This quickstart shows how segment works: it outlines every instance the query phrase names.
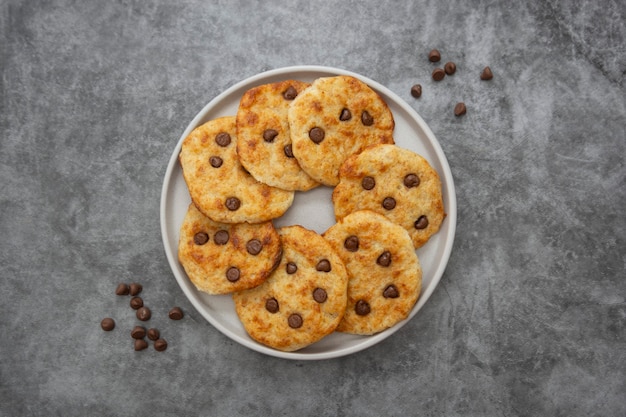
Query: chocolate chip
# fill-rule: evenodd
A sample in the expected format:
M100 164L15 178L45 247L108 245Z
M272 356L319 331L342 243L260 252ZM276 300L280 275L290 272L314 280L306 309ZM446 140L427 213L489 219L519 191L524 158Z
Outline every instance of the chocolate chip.
M215 141L219 146L224 147L228 146L231 142L231 138L229 134L225 132L220 132L222 133L217 134L215 138Z
M428 225L429 224L427 216L423 215L422 215L415 221L414 225L415 229L421 230L419 229L425 229Z
M271 313L275 313L279 311L279 305L278 301L274 298L273 298L266 300L265 307L267 311Z
M224 230L220 230L216 232L214 236L214 240L217 245L225 245L229 240L229 235L228 231Z
M351 235L345 239L344 244L345 249L346 249L351 252L356 252L359 248L359 240L357 236L353 235Z
M182 309L179 307L173 307L168 313L168 317L173 320L181 320L184 316Z
M284 154L289 158L293 158L294 156L292 149L292 144L287 144L289 145L285 145L284 150Z
M149 308L145 307L142 307L137 310L136 315L137 319L141 321L146 321L150 319L151 317L151 312Z
M154 328L150 328L149 330L148 328L147 335L148 339L155 341L155 340L159 339L160 335L160 331L158 329Z
M366 126L370 126L373 125L374 121L373 117L371 116L369 112L365 111L363 111L361 115L361 120L362 124Z
M375 179L373 177L369 176L365 176L362 180L362 188L366 190L370 190L374 188L376 183Z
M207 243L209 239L209 237L207 233L203 232L199 232L194 235L194 243L197 245L203 245Z
M340 121L347 121L351 119L352 117L352 115L349 109L345 108L343 108L341 112L339 117Z
M248 241L246 245L246 248L248 252L252 255L258 255L261 251L263 247L262 243L257 239L253 239L249 241Z
M276 137L278 135L278 131L274 129L266 129L263 133L263 137L264 141L268 142L272 142Z
M286 270L287 274L294 274L297 270L298 268L296 264L292 262L288 262L286 265Z
M466 105L462 102L460 102L456 104L454 108L454 113L456 117L461 116L466 114Z
M428 57L430 62L439 62L441 58L441 56L440 52L436 49L432 49L429 53Z
M154 342L154 346L155 350L161 352L166 350L168 345L166 341L163 339L159 339Z
M115 321L111 318L104 318L101 322L101 328L105 331L112 331L115 327Z
M225 204L228 210L233 211L235 211L239 209L241 203L239 199L235 197L230 197L226 199L226 203Z
M392 259L391 258L391 253L388 251L384 251L377 259L377 264L384 267L388 267L391 263Z
M321 143L324 139L325 135L325 131L322 128L318 127L313 127L309 132L309 136L310 140L317 144Z
M289 327L296 329L301 327L303 323L303 319L302 318L299 314L296 313L292 314L288 317L288 323Z
M392 285L387 286L383 292L383 297L386 298L395 298L399 297L399 294L398 289L394 286L396 285L390 284Z
M417 186L420 184L420 180L419 176L413 173L411 173L406 175L403 181L404 185L409 188L412 188Z
M330 272L331 270L331 266L330 262L326 259L323 259L319 261L316 266L316 270L322 272Z
M396 204L396 200L392 197L387 197L383 200L382 204L383 208L384 208L387 210L391 210L395 208Z
M140 351L145 349L148 347L148 343L145 340L141 339L136 339L134 343L134 350L136 351Z
M456 71L456 64L452 62L447 62L444 66L444 70L447 75L453 75Z
M227 280L231 282L235 282L239 280L240 278L240 270L236 267L231 267L226 271L226 276Z
M215 168L217 168L221 167L223 163L223 159L221 157L217 156L211 156L209 159L210 165Z
M128 285L124 283L119 283L115 291L116 295L121 296L130 294L129 293L129 287Z
M143 307L143 301L141 297L135 296L130 301L130 307L135 310L138 310L139 308Z
M327 294L325 290L321 288L316 288L313 292L313 298L316 302L321 303L325 302L327 299Z
M490 80L493 78L493 74L489 66L486 66L483 70L480 77L481 80Z
M433 80L438 81L442 81L445 76L445 72L443 69L439 68L435 68L432 73L432 76Z
M141 326L135 326L131 331L131 337L134 339L143 339L146 335L146 331L145 327Z
M143 288L141 284L137 283L131 283L129 289L129 294L132 296L138 295L142 290Z
M283 93L283 98L286 100L292 100L296 98L298 93L296 89L292 86L289 86Z
M416 84L412 86L410 91L412 96L415 98L420 98L422 94L422 87L420 84Z
M369 303L363 300L359 300L355 305L355 311L357 315L364 316L370 313L371 309Z

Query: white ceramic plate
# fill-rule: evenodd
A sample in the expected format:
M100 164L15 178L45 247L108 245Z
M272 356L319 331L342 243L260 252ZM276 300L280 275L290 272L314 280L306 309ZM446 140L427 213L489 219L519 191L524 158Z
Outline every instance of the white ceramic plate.
M172 154L165 175L161 198L160 216L162 236L166 254L173 273L183 291L193 305L213 326L235 341L254 350L268 355L295 360L313 360L334 358L351 354L372 346L390 336L416 315L432 294L444 271L450 255L454 239L457 213L454 183L447 160L435 136L420 116L398 96L385 87L370 79L348 71L334 68L315 66L295 66L268 71L244 80L229 88L206 105L189 124L181 136ZM190 199L178 160L183 140L196 127L209 120L222 116L235 115L241 98L245 91L255 86L290 79L313 82L316 78L335 75L349 75L359 78L379 93L389 106L395 119L394 139L397 145L418 153L427 159L440 175L442 182L443 200L447 215L439 232L430 239L428 243L417 251L423 271L422 292L408 319L387 330L372 336L356 336L336 332L316 343L296 352L283 352L261 345L249 337L235 312L232 300L229 295L214 296L199 292L191 282L177 259L179 230L186 212ZM281 217L273 222L277 227L298 224L321 233L335 223L331 201L332 187L319 187L308 192L297 192L292 207Z

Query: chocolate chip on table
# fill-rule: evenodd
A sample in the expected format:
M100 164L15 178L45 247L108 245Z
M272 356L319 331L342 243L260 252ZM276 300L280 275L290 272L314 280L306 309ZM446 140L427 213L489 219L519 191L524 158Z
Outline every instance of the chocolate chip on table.
M240 278L240 270L236 267L231 267L226 271L226 276L227 280L231 282L235 282L239 280Z
M417 230L425 229L428 225L429 224L427 216L423 215L422 215L415 221L414 226Z
M131 337L134 339L143 339L146 335L146 331L145 327L139 326L135 326L131 331Z
M362 182L361 184L363 189L368 190L370 190L374 188L376 183L375 179L373 177L369 176L365 176L362 180Z
M136 313L136 317L141 321L148 321L151 317L151 313L150 309L144 306L144 307L139 308Z
M217 134L215 138L215 141L219 146L224 147L228 146L231 142L231 138L229 134L225 132L220 132L222 133Z
M345 239L344 244L345 249L351 252L355 252L358 250L359 246L359 240L357 236L353 235L349 236Z
M442 81L445 76L445 71L441 68L435 68L432 72L432 76L433 80L438 81Z
M115 327L115 321L111 318L104 318L101 322L101 328L105 331L112 331Z
M480 77L481 80L490 80L493 78L493 74L489 66L486 66L483 70Z
M181 320L184 316L182 309L179 308L181 307L173 307L168 313L168 317L173 320Z
M288 144L287 146L286 144L283 150L284 150L284 154L289 158L293 158L294 156L292 148L292 144Z
M411 173L406 175L403 181L404 185L409 188L417 187L420 183L420 179L418 175L413 173Z
M461 116L466 114L466 107L465 103L461 102L460 102L455 105L454 112L455 116Z
M422 94L422 87L420 84L416 84L412 86L410 91L412 96L415 98L420 98Z
M444 70L447 75L453 75L456 71L456 64L453 62L447 62L444 66Z
M225 245L229 240L229 235L228 231L224 230L218 230L214 236L214 240L216 244L221 245Z
M296 98L298 93L296 89L292 86L289 86L282 94L284 99L288 100L292 100Z
M248 241L246 245L247 252L252 255L258 255L261 251L263 247L262 243L257 239L253 239L249 241Z
M136 296L137 295L141 292L143 288L141 284L137 283L131 283L130 286L129 290L129 294L132 296Z
M288 317L288 323L289 327L296 329L301 327L303 323L303 319L302 318L299 314L296 313L292 314Z
M383 297L386 298L395 298L399 297L399 292L395 285L391 284L392 285L387 286L383 292Z
M130 290L128 285L124 283L119 283L115 291L116 295L120 296L127 295L128 295Z
M371 309L369 303L364 300L359 300L355 305L355 311L357 315L364 316L370 313Z
M384 251L377 259L377 264L382 266L384 267L388 267L391 263L392 259L391 258L391 253L388 251Z
M279 311L279 305L278 301L274 298L271 298L266 301L265 306L266 310L271 313L275 313Z
M209 159L210 164L213 168L217 168L221 167L223 163L223 159L221 157L217 156L211 156Z
M148 339L154 341L160 338L160 332L158 329L154 328L150 328L149 330L148 328L147 335Z
M286 270L287 274L294 274L297 270L298 268L296 264L292 262L288 262L286 265Z
M439 62L441 58L441 56L440 52L436 49L432 49L429 53L428 57L430 62Z
M371 116L369 112L365 111L363 111L361 115L361 121L364 126L369 126L373 125L374 121L373 117Z
M313 292L313 298L316 302L321 303L325 302L327 299L327 294L325 290L321 288L316 288Z
M163 339L159 339L154 342L154 346L155 350L161 352L166 350L168 345L166 341Z
M137 310L144 306L143 301L141 297L135 296L130 301L130 306L133 310Z
M203 245L207 243L209 239L209 237L207 233L203 232L199 232L194 235L194 243L197 245Z
M316 266L316 270L322 272L330 272L331 270L331 266L330 262L326 259L323 259L319 261Z
M352 117L352 115L349 109L345 108L343 108L340 114L339 119L341 121L347 121L351 119Z
M325 132L322 128L318 127L313 127L309 132L309 136L310 140L316 144L320 143L324 140L325 136Z
M265 142L271 142L275 139L278 134L278 131L274 129L266 129L263 133L263 138Z
M240 200L236 197L229 197L228 199L227 197L225 204L228 210L233 211L235 211L239 209L241 203Z
M145 349L148 347L148 343L145 340L141 339L136 339L134 343L134 350L136 351L140 351Z
M392 197L387 197L383 200L382 204L383 208L384 208L387 210L391 210L395 208L396 204L396 200Z

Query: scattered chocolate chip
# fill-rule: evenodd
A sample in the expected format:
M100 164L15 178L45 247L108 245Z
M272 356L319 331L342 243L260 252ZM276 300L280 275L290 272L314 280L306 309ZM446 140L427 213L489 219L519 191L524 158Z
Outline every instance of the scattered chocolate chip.
M403 181L404 185L409 188L412 188L417 186L420 184L420 180L419 176L413 173L411 173L406 175Z
M203 232L199 232L194 235L194 243L197 245L203 245L207 243L209 239L209 237L207 233Z
M345 108L343 108L341 112L339 117L340 121L347 121L351 119L352 117L352 115L349 109Z
M136 313L136 317L141 321L148 321L151 317L151 313L150 309L144 306L144 307L139 308Z
M131 296L135 296L139 294L141 292L143 288L141 284L137 283L131 283L129 289L129 293Z
M425 229L428 225L429 224L427 216L423 215L422 215L415 221L414 225L415 229L421 230L419 229Z
M292 262L288 262L286 265L286 270L287 274L294 274L297 270L298 268L296 264Z
M160 331L158 329L154 328L150 328L149 330L148 328L147 335L148 339L155 341L155 340L159 339L160 335Z
M155 350L161 352L166 350L168 345L166 341L163 339L159 339L154 342L154 346Z
M464 103L462 102L460 102L455 105L454 112L455 116L461 116L466 114L466 107Z
M398 289L394 286L396 285L390 284L392 285L387 286L383 292L384 299L385 298L395 298L399 297L399 294Z
M345 239L344 244L345 249L346 249L351 252L355 252L358 250L359 246L359 240L357 236L353 235L351 235Z
M391 263L392 259L391 258L391 254L389 251L385 251L378 257L376 263L384 267L388 267Z
M217 168L221 167L223 163L223 159L221 157L217 156L211 156L209 159L210 165L215 168Z
M364 126L369 126L373 125L374 121L373 117L371 116L369 112L365 111L363 111L361 115L361 121Z
M263 133L263 137L264 141L268 142L272 142L276 137L278 135L278 131L274 129L266 129Z
M289 145L285 145L284 150L284 154L289 158L293 158L294 156L292 149L292 144L287 144Z
M120 296L127 295L128 295L130 290L128 285L124 283L119 283L115 291L116 295Z
M366 190L370 190L374 188L376 183L375 179L373 177L369 176L365 176L362 180L362 188Z
M445 72L443 69L439 68L435 68L432 73L432 76L433 80L438 81L442 81L445 76Z
M182 309L179 307L173 307L168 313L168 317L173 320L181 320L184 316Z
M266 300L265 307L267 311L271 313L275 313L279 311L279 305L278 301L274 298L273 298Z
M396 204L396 200L392 197L387 197L383 200L382 204L383 208L384 208L387 210L391 210L395 208Z
M101 322L101 328L105 331L112 331L115 327L115 321L111 318L104 318Z
M330 272L331 270L331 266L330 262L326 259L323 259L319 261L316 266L316 270L322 272Z
M325 290L321 288L316 288L313 292L313 298L316 302L321 303L325 302L327 299L327 294Z
M292 86L289 86L283 93L283 98L286 100L292 100L296 98L298 93L296 89Z
M239 199L235 197L230 197L226 199L226 203L225 204L228 210L233 211L235 211L239 209L241 203Z
M481 80L490 80L493 78L493 74L489 66L486 66L483 70L480 77Z
M429 53L428 57L430 62L439 62L441 58L441 56L440 52L436 49L432 49Z
M130 307L135 310L137 310L143 307L143 301L141 297L135 296L130 301Z
M249 254L254 255L258 255L261 251L263 247L262 243L257 239L253 239L249 241L248 241L246 245L246 248Z
M355 305L355 311L357 315L364 316L370 313L371 309L369 303L363 300L359 300Z
M217 245L225 245L229 240L229 235L228 231L224 230L220 230L216 232L214 236L214 240Z
M447 62L444 66L444 70L447 75L453 75L456 71L456 64L452 62Z
M131 337L134 339L143 339L146 335L146 331L145 327L139 326L135 326L131 331Z
M219 146L224 147L228 146L231 142L231 138L229 134L225 132L220 132L222 133L217 134L215 138L215 141Z
M227 280L231 282L235 282L239 280L240 278L240 270L236 267L231 267L226 271L226 276Z
M422 87L420 84L416 84L412 86L410 91L412 96L415 98L420 98L422 94Z
M148 343L145 340L141 339L136 339L134 342L134 350L136 351L140 351L145 349L148 347Z
M324 139L325 135L325 131L322 128L318 127L313 127L309 132L309 136L310 140L317 144L321 143Z
M296 313L292 314L288 317L288 323L289 327L296 329L301 327L303 323L303 319L302 318L299 314Z

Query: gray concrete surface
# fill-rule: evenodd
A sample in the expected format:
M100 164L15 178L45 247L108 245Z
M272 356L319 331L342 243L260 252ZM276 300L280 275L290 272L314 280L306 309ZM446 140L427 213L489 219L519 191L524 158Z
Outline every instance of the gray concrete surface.
M0 5L0 237L0 416L172 415L251 416L311 415L408 416L626 416L625 130L626 4L622 1L583 2L437 1L248 2L242 1L68 1L28 2L1 0ZM299 64L329 65L360 73L388 87L409 103L431 127L447 155L456 182L459 214L455 244L445 276L424 309L400 331L377 346L347 357L319 362L295 362L264 356L231 341L202 318L187 300L170 271L163 250L159 225L159 198L166 165L182 131L197 112L224 89L260 71ZM126 332L133 317L127 301L113 296L116 283L142 281L144 298L153 308L152 324L160 328L170 344L166 352L133 352ZM427 54L432 47L459 66L456 74L439 83L432 82ZM167 309L179 304L187 314L180 323L166 320ZM98 323L106 316L117 317L118 329L104 333ZM453 117L455 102L464 101L469 109L463 118ZM490 65L495 79L482 83L478 77L483 66ZM411 98L410 87L419 81L425 90L421 99Z

